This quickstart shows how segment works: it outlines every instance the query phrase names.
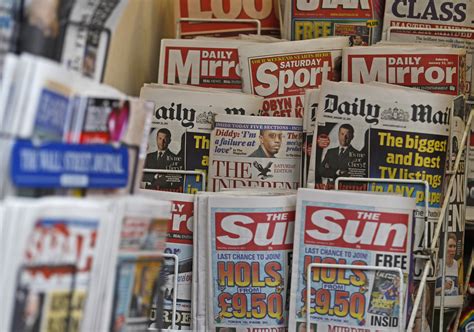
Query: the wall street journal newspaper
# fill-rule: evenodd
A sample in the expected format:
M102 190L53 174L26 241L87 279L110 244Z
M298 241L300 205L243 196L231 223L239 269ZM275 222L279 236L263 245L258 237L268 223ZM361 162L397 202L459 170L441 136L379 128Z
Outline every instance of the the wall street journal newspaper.
M183 18L193 18L209 20L214 19L223 19L234 20L234 22L226 22L222 23L210 22L201 23L189 22L180 22L181 38L190 38L203 35L220 37L235 36L242 33L257 33L256 23L239 23L238 20L245 19L259 20L261 25L262 34L280 35L280 26L278 8L278 2L274 0L256 0L236 1L214 0L175 0L175 13L176 19Z
M247 44L252 44L250 41L213 39L207 40L172 39L163 39L161 43L160 62L158 81L161 84L175 84L192 85L210 88L216 88L241 91L242 87L238 53L238 47Z
M244 92L255 94L265 98L261 114L269 116L296 117L302 118L304 113L304 99L305 89L319 87L323 81L328 80L339 81L341 72L341 49L349 45L349 37L333 37L314 40L291 42L272 43L271 47L265 44L239 47L239 57L242 70L242 88Z
M298 40L309 39L332 36L346 36L350 37L350 46L365 46L370 45L380 40L384 4L385 0L342 1L322 0L289 0L285 8L284 16L285 20L284 37L290 40Z
M449 47L439 47L413 44L411 45L389 45L366 47L355 47L343 49L343 69L342 80L357 83L364 83L375 81L423 89L428 91L456 96L466 93L467 86L466 79L466 51L462 49L456 49Z
M155 102L155 110L153 114L141 187L148 189L182 192L193 192L202 185L202 178L194 175L184 176L180 174L162 173L158 174L152 170L200 170L207 172L209 161L210 132L214 114L256 114L262 105L262 97L240 93L222 92L218 90L208 90L203 88L191 87L186 88L167 85L147 85L141 89L141 98Z
M292 119L260 117L217 115L215 119L215 124L211 135L209 176L208 187L209 191L220 191L227 188L256 187L271 189L298 189L300 182L301 152L302 146L302 119Z
M210 196L208 204L209 222L207 223L209 264L207 273L209 310L207 314L208 324L208 331L225 331L243 332L260 330L285 331L288 325L288 292L293 243L293 232L295 212L295 195L266 197Z
M297 196L294 249L291 283L291 296L289 330L306 331L306 312L310 309L311 325L313 331L330 331L398 331L405 323L401 318L407 311L408 296L407 291L411 282L413 221L415 199L404 197L344 192L330 192L308 189L299 189ZM313 268L311 272L311 289L307 288L307 270L310 263L344 264L366 266L383 266L401 269L404 275L402 292L400 294L401 278L397 272L376 270L372 271L356 269L341 269ZM310 304L305 298L310 291Z
M416 29L411 31L396 29L391 30L390 37L390 41L401 42L411 42L443 45L467 50L467 90L472 95L474 91L474 87L472 86L473 76L472 65L474 48L474 26L472 22L472 18L474 11L474 0L462 0L454 2L445 0L433 1L421 0L410 2L395 0L387 0L386 2L383 31L384 35L387 38L389 27L412 28ZM472 32L427 31L421 29L443 29L447 30L458 29L464 29L473 30Z

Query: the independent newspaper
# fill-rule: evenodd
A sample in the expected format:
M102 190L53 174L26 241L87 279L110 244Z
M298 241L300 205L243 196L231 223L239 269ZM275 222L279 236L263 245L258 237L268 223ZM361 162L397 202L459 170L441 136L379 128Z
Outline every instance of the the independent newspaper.
M280 42L276 43L244 46L239 47L239 57L242 70L242 88L244 92L261 96L265 98L261 114L268 116L295 117L302 118L304 113L304 99L305 89L318 88L324 80L340 81L341 71L341 51L343 47L349 46L349 37L329 37L320 39L292 42Z
M308 309L310 313L311 325L310 330L321 332L336 331L397 331L406 329L403 317L407 312L409 299L407 291L412 279L412 248L414 199L392 195L385 195L336 191L331 192L309 189L299 189L297 196L294 249L291 283L291 296L289 330L294 331L306 331ZM398 271L377 270L371 271L356 268L344 269L313 267L308 289L307 276L308 266L312 263L365 266L376 266L402 269L403 281ZM310 291L310 302L305 298Z
M350 37L351 46L365 46L373 44L379 40L381 36L383 9L384 0L341 1L323 0L289 0L285 7L284 20L284 38L291 40L298 40L309 39L332 36L346 36Z
M256 114L262 105L262 97L233 92L224 92L219 90L185 86L159 85L147 85L141 89L141 98L155 103L148 143L141 188L149 189L191 193L202 187L202 176L162 173L157 173L156 170L199 170L207 173L209 161L210 132L215 114L238 114L245 115Z
M183 19L199 19L208 21L202 23L182 21L178 23L182 38L191 38L204 35L208 36L223 37L237 36L242 33L257 33L257 26L255 22L239 22L239 20L256 20L260 21L261 29L261 33L278 36L280 35L280 25L277 1L273 0L256 0L236 1L214 0L174 0L175 6L175 14L176 20ZM215 22L214 19L219 19L230 20L225 22Z
M243 187L252 188L256 187L270 189L297 189L300 184L300 177L302 138L302 119L292 119L243 116L223 115L216 115L214 127L211 134L208 191L219 191L229 188L238 188Z
M211 195L208 200L208 213L209 219L207 223L208 245L207 249L208 261L207 274L208 294L207 331L214 331L229 327L234 332L260 331L286 331L288 326L289 282L293 243L293 233L296 195L276 196L238 196L232 195L221 196Z

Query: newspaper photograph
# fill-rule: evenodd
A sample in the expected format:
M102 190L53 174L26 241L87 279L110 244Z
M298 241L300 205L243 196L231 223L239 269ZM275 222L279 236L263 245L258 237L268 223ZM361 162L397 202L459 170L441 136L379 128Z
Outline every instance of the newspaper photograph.
M416 201L412 198L374 194L299 189L297 196L294 249L291 284L291 295L289 330L306 331L308 309L311 317L311 330L320 332L337 331L397 331L406 327L403 317L407 312L409 298L408 293L412 280L412 259L413 214ZM341 264L367 266L376 266L401 269L403 276L403 281L397 271L379 269L375 271L356 269L313 267L311 271L311 282L308 290L307 276L308 266L312 263ZM306 301L310 292L310 303Z
M384 0L344 1L320 0L311 1L305 0L289 0L285 10L285 24L284 35L286 39L293 40L301 40L332 36L348 36L350 39L350 46L364 46L371 45L380 40L383 18Z
M304 99L305 89L311 89L318 88L324 80L340 81L342 48L349 46L348 37L332 37L314 40L272 43L270 47L264 44L239 47L239 57L242 70L242 88L244 92L264 97L264 101L261 115L268 116L291 117L304 118Z
M396 0L386 0L383 30L384 39L388 39L394 42L406 42L434 44L453 47L467 50L466 62L467 74L466 94L473 95L474 91L472 84L474 72L472 70L474 46L474 32L449 32L454 29L473 30L472 14L474 10L474 0L462 0L454 2L442 0L438 1L432 1L422 0L413 2L409 2ZM440 31L429 31L429 29L443 29Z
M286 331L288 324L288 310L290 270L292 259L295 195L266 197L210 196L208 210L210 220L207 224L209 265L207 274L209 306L207 316L208 322L207 331L224 331L243 332L261 330Z
M148 141L141 188L186 193L191 193L202 189L202 175L188 175L157 172L155 170L170 170L174 171L187 170L207 172L209 161L210 133L213 120L215 114L235 114L248 115L257 113L262 104L262 98L256 96L239 93L221 92L193 87L187 90L168 85L147 85L141 89L141 99L153 101L155 105Z
M236 1L214 0L175 0L175 12L176 20L192 18L197 19L210 20L207 22L200 23L183 21L179 23L179 27L181 34L181 38L192 38L198 36L231 37L241 34L253 34L257 33L257 25L253 22L239 22L239 20L256 20L260 21L262 34L280 36L280 29L278 1L272 0L258 0ZM220 19L233 20L233 22L212 22L211 19Z
M300 175L302 143L302 119L292 119L223 115L216 115L215 119L214 128L211 133L208 187L208 191L221 191L228 188L245 188L288 189L297 189L300 185Z
M215 88L242 91L242 86L238 52L238 47L242 45L253 44L249 41L211 39L213 40L166 39L162 39L161 46L158 83L163 84L174 84L191 85L209 88Z
M318 106L319 98L319 89L306 89L305 94L305 110L303 122L303 138L302 161L302 172L301 176L302 182L301 181L302 186L306 186L307 180L307 176L309 168L310 162L314 131L315 127L316 119L316 114Z
M360 47L343 48L343 68L342 81L358 83L364 83L375 81L422 89L432 92L457 96L465 93L467 85L466 80L466 51L462 49L456 49L449 47L438 47L415 44L409 45L404 45Z

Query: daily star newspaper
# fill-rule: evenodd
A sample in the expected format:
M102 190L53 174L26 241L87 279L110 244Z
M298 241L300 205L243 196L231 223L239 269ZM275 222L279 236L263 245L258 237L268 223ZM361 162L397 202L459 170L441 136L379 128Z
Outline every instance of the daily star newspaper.
M343 69L342 80L357 83L364 83L375 81L418 88L436 93L441 93L456 96L466 93L466 51L462 49L456 49L449 47L439 47L413 44L407 45L356 47L343 49Z
M163 84L176 84L191 85L210 88L217 88L241 91L242 87L238 53L238 47L247 44L254 44L249 41L212 39L208 40L163 39L161 43L160 61L158 83Z
M433 1L421 0L415 1L387 0L385 10L383 33L386 39L396 42L411 42L443 45L467 50L467 79L468 85L466 90L472 95L474 91L472 84L474 72L472 71L472 67L474 47L474 26L472 20L472 16L474 12L474 0L460 0L455 2L446 0ZM472 30L472 32L448 32L454 29ZM441 31L428 31L425 29L444 29ZM390 32L388 31L390 27L400 27L401 29L392 28ZM413 30L401 30L404 28L408 28Z
M309 39L332 36L349 36L350 40L351 46L365 46L370 45L380 40L382 26L383 10L385 0L359 0L355 1L335 0L289 0L288 4L285 8L285 38L291 40L298 40Z
M202 180L200 176L165 173L157 173L156 170L198 170L206 172L209 164L210 133L214 114L240 114L245 115L256 114L262 105L262 98L237 92L224 92L214 89L165 85L147 85L142 88L140 98L155 102L155 109L153 113L141 187L147 189L191 193L202 186Z
M260 331L286 331L288 324L288 292L293 243L293 232L295 212L295 195L263 197L210 196L208 204L209 221L207 225L208 239L208 273L207 273L209 308L207 315L208 324L207 331L215 331L230 330L235 332Z
M225 37L236 36L242 33L257 33L256 23L252 22L239 23L238 20L259 20L261 25L261 33L266 34L280 36L280 26L278 8L278 2L274 0L255 0L237 1L215 0L174 0L175 6L175 15L177 20L191 18L208 20L208 22L201 23L191 22L184 22L178 23L182 38L190 38L203 35L221 37ZM230 22L212 22L213 19L219 19L234 20Z
M216 115L214 127L211 134L210 155L208 186L208 191L220 191L224 189L246 187L253 188L257 187L269 189L297 189L300 185L300 177L302 138L302 119L294 119L259 117L224 115Z
M341 49L349 45L348 37L331 37L314 40L291 42L281 42L277 43L245 46L239 47L239 57L242 70L242 88L244 92L261 96L265 98L261 114L268 116L295 117L302 118L304 113L304 99L305 89L319 87L323 81L328 80L340 81L341 67Z
M387 195L299 189L297 196L294 249L291 283L291 295L289 331L306 331L306 313L310 311L311 325L310 330L321 332L334 331L398 331L405 328L403 317L407 311L408 291L412 278L412 248L414 199L392 195ZM371 271L359 269L335 269L314 267L311 271L310 289L307 288L307 271L310 263L343 264L362 266L381 266L401 269L403 276L403 284L398 271ZM306 297L309 291L311 295L309 304Z
M425 213L425 189L424 185L401 183L370 183L368 187L365 183L342 182L339 189L362 190L396 193L416 199L417 206L414 250L421 250L427 235L427 244L431 245L433 226L439 215L443 191L443 185L450 130L450 115L453 100L452 96L431 93L419 90L376 82L366 84L325 82L321 88L308 179L308 187L319 189L333 189L337 177L363 177L387 179L426 181L429 187L428 202L429 206L428 217ZM421 276L421 264L414 269L415 279ZM429 233L424 235L426 221Z

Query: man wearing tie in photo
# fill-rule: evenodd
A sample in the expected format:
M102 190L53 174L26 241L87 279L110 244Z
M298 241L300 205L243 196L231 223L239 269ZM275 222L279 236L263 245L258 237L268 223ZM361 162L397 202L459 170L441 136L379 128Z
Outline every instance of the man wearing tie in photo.
M343 124L339 127L338 136L339 146L328 150L319 168L319 175L329 179L329 183L334 183L334 181L337 177L350 175L348 169L351 161L358 152L355 148L350 145L354 137L354 128L349 124Z
M168 169L177 161L177 156L168 149L168 147L171 141L171 133L167 128L162 128L157 131L156 139L157 151L149 153L146 158L145 164L145 168L154 169Z

